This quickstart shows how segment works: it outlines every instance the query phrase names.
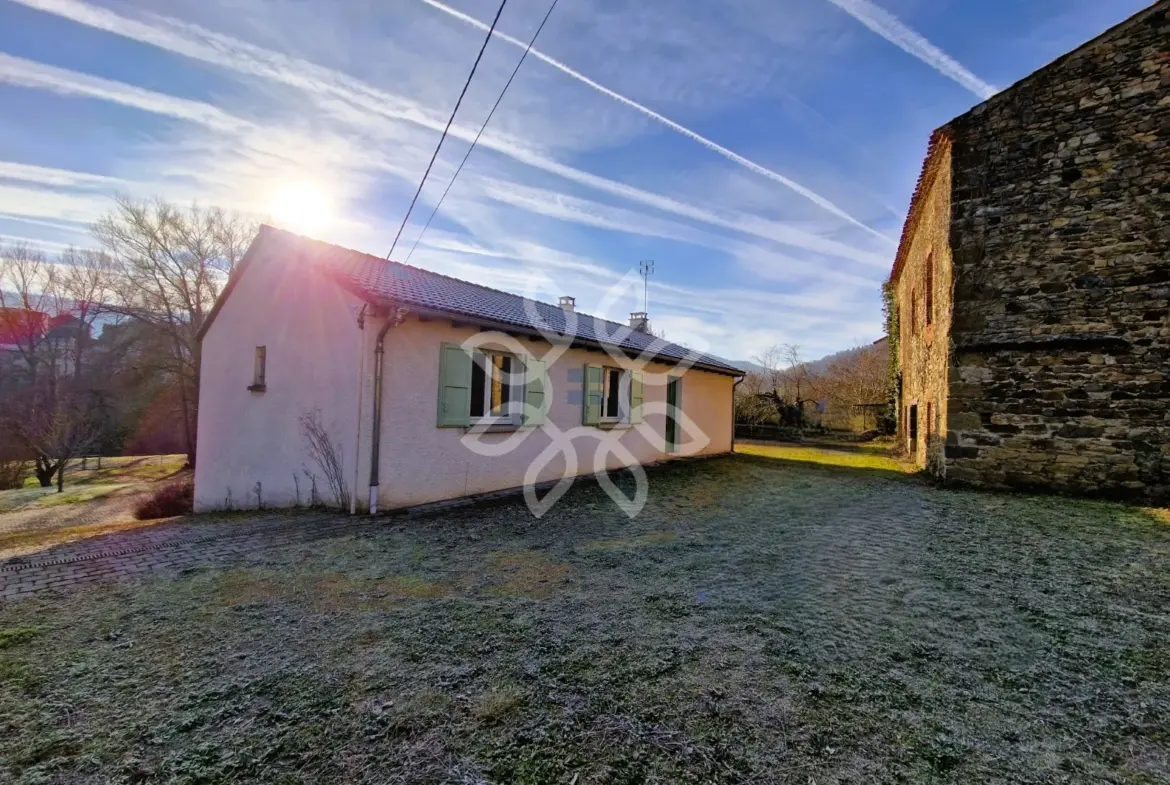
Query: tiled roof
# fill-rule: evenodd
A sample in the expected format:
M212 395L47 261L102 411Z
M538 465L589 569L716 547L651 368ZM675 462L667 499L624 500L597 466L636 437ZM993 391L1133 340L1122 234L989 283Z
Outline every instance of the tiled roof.
M47 313L19 308L0 307L0 344L7 345L17 345L22 341L35 341L44 335Z
M946 125L932 132L920 176L917 181L901 236L894 263L889 280L892 285L896 286L918 226L925 203L927 193L950 146L950 132Z
M345 285L360 296L392 301L404 306L437 311L456 316L460 315L506 327L552 332L590 344L612 346L669 360L686 361L698 368L739 376L744 372L717 358L697 352L649 334L632 330L626 325L579 312L571 313L556 305L537 301L419 268L307 238L264 225L262 232L270 233L337 271Z

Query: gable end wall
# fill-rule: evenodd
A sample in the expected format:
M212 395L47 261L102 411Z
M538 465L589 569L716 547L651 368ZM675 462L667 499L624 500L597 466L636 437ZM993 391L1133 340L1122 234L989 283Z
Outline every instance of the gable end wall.
M951 481L986 487L1038 488L1164 502L1170 498L1170 226L1170 3L1164 2L949 124L953 141L951 245L955 270L946 476Z

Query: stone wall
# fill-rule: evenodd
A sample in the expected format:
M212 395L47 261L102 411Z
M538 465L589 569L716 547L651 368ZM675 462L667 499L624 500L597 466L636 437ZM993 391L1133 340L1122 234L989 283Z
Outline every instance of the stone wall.
M919 465L938 475L944 474L944 426L947 414L948 341L951 317L951 256L948 243L951 209L951 155L949 143L944 139L933 145L911 218L912 224L903 252L897 281L896 298L899 317L899 364L902 382L899 406L899 435L904 451ZM912 441L909 426L912 407L916 407L917 425L916 439ZM932 311L928 320L928 305Z
M946 129L952 139L952 248L954 279L946 475L949 481L989 487L1041 488L1165 503L1170 500L1170 100L1170 2L1162 1L952 122Z

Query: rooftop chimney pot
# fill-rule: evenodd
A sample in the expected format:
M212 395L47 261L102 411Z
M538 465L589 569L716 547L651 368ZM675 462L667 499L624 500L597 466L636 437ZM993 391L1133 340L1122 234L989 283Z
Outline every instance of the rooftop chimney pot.
M559 300L559 304L561 308L569 312L575 312L575 298L571 296L561 296Z
M629 319L629 327L634 330L639 332L650 333L650 326L647 312L642 311L640 312L631 312Z

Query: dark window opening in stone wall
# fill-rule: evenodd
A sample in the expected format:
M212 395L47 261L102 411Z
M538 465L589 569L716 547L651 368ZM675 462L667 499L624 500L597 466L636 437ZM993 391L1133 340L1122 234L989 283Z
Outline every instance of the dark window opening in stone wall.
M911 308L910 319L911 335L917 335L918 331L917 298L917 290L912 288L911 297Z
M912 455L916 451L918 436L918 405L910 405L909 410L909 450Z
M933 305L934 275L933 254L927 256L925 271L925 323L928 327L933 321Z

